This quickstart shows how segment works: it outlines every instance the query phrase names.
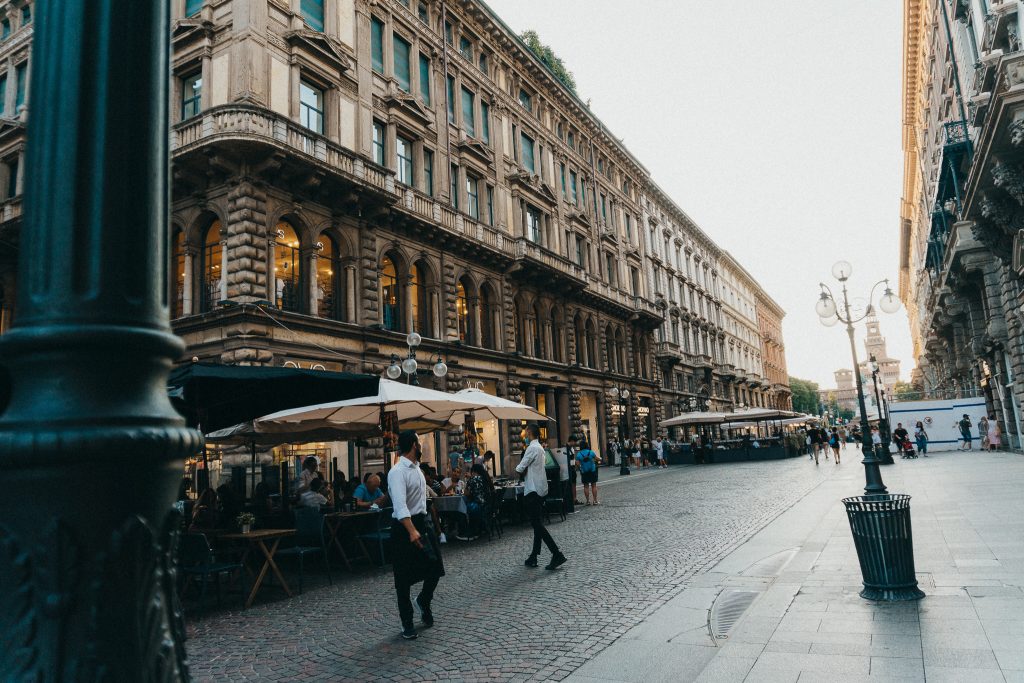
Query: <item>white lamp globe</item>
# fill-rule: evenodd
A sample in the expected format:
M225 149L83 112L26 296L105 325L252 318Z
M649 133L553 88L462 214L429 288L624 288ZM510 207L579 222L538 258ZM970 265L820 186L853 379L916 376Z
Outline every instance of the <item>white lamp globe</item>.
M832 275L837 279L841 281L847 280L852 275L852 267L849 262L841 260L835 263L832 268Z
M401 374L401 368L397 364L393 364L387 367L386 374L388 378L394 380L398 378Z
M412 358L407 358L402 361L402 369L406 374L411 375L417 372L418 364L416 359Z
M897 312L901 306L901 301L895 294L892 289L887 287L882 297L879 302L879 306L884 313L891 314Z
M836 313L836 305L834 300L827 293L823 292L815 305L815 310L820 318L834 317Z
M820 318L821 324L826 327L831 327L835 326L838 322L838 318L834 315L826 318L824 317Z
M422 340L421 335L416 332L412 332L407 335L406 341L409 347L415 347L419 346Z
M609 390L609 394L614 398L618 398L619 394L619 390L618 387L613 387Z
M436 377L443 377L447 374L448 368L446 364L440 359L433 367L433 372Z
M623 389L621 393L623 399L627 399L630 397L630 393L628 389Z

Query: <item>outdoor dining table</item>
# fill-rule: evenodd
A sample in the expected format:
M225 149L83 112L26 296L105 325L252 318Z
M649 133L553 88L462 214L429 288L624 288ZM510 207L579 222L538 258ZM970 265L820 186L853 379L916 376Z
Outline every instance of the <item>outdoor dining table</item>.
M324 514L324 518L329 540L328 545L333 545L338 551L347 568L351 571L351 564L341 542L343 533L346 527L350 528L361 520L370 519L382 513L378 510L361 510L357 511L336 512ZM373 559L358 533L352 533L361 551L367 560L372 563Z
M431 499L435 509L439 514L444 512L451 513L457 513L468 517L468 514L465 495L455 495L453 496L438 496Z
M502 499L506 501L514 501L523 496L525 489L525 485L512 485L504 488L502 496Z
M251 605L268 571L271 570L281 583L282 588L289 597L293 596L287 583L274 560L274 556L282 539L296 534L295 529L263 529L250 531L246 533L231 533L219 535L218 539L226 541L239 541L247 544L241 558L241 562L251 576L253 573L247 562L254 549L258 549L264 559L261 569L254 577L253 584L245 603L245 609Z

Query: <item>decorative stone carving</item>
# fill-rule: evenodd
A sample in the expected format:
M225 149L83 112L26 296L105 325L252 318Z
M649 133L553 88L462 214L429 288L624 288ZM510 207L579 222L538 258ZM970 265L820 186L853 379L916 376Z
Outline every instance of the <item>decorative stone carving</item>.
M997 159L991 167L990 172L994 185L1004 190L1008 194L1019 204L1024 207L1024 174L1019 165L1005 162Z

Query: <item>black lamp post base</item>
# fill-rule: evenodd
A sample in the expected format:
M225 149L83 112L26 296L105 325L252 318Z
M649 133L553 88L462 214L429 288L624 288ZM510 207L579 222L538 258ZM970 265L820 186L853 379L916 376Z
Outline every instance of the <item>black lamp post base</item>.
M902 587L888 587L870 586L864 583L864 589L858 594L863 598L867 600L883 602L892 602L918 600L924 598L926 594L917 587L916 580L913 585Z

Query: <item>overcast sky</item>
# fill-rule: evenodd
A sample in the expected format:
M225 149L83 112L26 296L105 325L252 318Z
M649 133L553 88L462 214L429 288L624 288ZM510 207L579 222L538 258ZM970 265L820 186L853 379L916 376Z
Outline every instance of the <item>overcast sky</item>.
M517 32L534 28L574 73L580 96L651 172L656 182L720 245L732 253L787 312L784 329L789 374L833 387L833 370L852 365L846 334L840 327L822 328L813 309L820 281L829 282L832 263L842 258L852 263L851 295L865 298L873 283L883 278L898 279L899 206L902 182L901 123L901 58L902 4L899 0L738 2L728 3L693 0L488 0L489 5ZM907 317L903 311L880 319L890 355L903 361L902 374L906 381L913 366Z

